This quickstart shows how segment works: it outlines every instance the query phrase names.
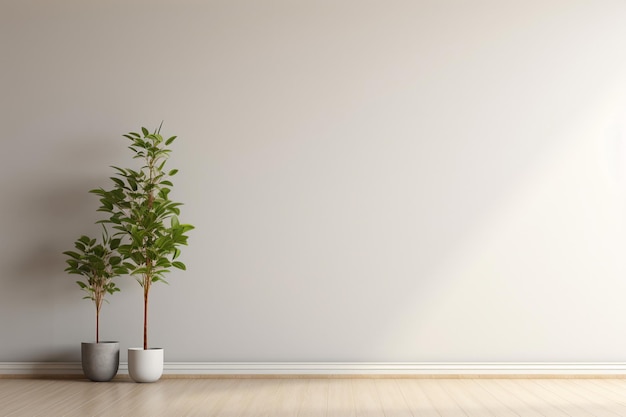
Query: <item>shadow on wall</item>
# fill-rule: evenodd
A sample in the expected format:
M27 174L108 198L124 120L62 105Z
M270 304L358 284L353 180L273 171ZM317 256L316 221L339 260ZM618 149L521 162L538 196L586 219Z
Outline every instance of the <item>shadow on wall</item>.
M82 326L83 321L92 319L86 314L76 315L76 304L85 303L75 283L76 279L65 272L65 257L62 252L73 248L74 240L82 234L99 235L102 226L94 224L100 218L97 212L98 198L88 192L91 189L107 185L108 177L104 174L113 158L103 139L74 138L74 140L60 139L53 145L56 152L39 157L39 161L16 160L10 170L12 176L3 180L3 188L11 198L4 202L2 225L0 264L4 267L0 281L3 289L0 293L0 327L7 336L13 335L15 346L11 346L11 342L3 343L3 356L14 357L27 355L25 360L69 360L70 352L54 343L55 339L67 342L66 331L69 335L77 327ZM20 332L22 326L45 342L38 348L45 349L47 357L24 350L24 331ZM57 322L70 322L72 326L59 326ZM24 156L29 152L22 149Z
M92 214L84 209L91 206L96 196L91 196L86 192L93 186L93 182L82 179L77 179L74 184L65 183L53 189L44 185L34 185L31 192L23 188L24 195L31 198L22 200L21 206L17 207L15 212L28 219L29 228L25 232L25 239L21 242L22 252L13 258L13 264L9 263L8 270L14 279L18 279L21 284L33 279L37 281L41 278L54 279L55 272L64 270L65 266L63 251L71 249L73 244L70 230L85 230L79 234L99 229L91 226L95 220Z

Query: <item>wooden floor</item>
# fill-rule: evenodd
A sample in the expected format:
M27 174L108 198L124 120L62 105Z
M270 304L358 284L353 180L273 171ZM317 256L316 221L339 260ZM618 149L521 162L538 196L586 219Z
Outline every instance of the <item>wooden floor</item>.
M125 380L103 383L95 383L84 380L16 379L0 379L0 417L15 416L131 416L135 417L184 416L209 416L232 417L241 416L296 417L322 416L335 417L363 416L390 417L469 417L473 416L518 417L602 417L626 416L626 379L451 379L369 378L344 379L340 378L198 379L180 379L172 378L149 384L138 384Z

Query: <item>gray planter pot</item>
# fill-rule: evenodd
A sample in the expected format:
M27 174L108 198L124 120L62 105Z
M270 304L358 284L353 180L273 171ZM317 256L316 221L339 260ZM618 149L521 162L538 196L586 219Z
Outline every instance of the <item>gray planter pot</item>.
M81 343L81 358L83 371L86 377L92 381L99 382L104 382L109 381L117 374L119 366L119 342L106 341L97 343L93 342L89 343L85 342Z

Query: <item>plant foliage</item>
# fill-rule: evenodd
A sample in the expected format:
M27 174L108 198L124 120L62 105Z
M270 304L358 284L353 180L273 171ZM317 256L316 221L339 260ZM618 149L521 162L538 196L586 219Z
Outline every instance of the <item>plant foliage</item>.
M165 276L174 268L186 270L185 264L176 260L180 254L180 246L187 245L187 233L195 227L179 222L181 203L172 201L169 196L173 186L171 179L179 171L175 169L166 170L165 166L171 151L168 146L175 140L176 135L165 139L160 133L161 126L152 133L142 126L141 133L131 132L123 136L132 143L128 148L134 153L133 158L142 162L140 168L127 168L113 167L115 174L111 179L114 188L107 190L101 188L90 191L100 197L100 211L107 213L109 217L101 222L108 224L116 230L115 237L121 239L118 249L124 260L124 265L143 288L144 298L144 349L148 349L147 334L147 312L149 292L152 284L160 281L166 283Z
M71 274L81 275L84 279L75 282L88 294L82 298L92 300L96 308L96 342L99 342L99 316L106 294L112 294L120 290L113 280L120 275L128 273L128 270L124 264L121 255L117 252L120 242L120 238L110 238L105 227L101 241L84 235L77 239L74 244L75 250L62 252L67 256L66 262L68 266L65 271Z

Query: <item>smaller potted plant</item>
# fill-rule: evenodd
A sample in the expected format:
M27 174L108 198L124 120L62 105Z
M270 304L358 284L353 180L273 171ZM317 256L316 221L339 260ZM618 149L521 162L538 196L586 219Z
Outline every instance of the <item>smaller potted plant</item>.
M101 382L111 380L117 373L119 365L119 342L111 341L100 341L99 334L99 321L101 309L107 293L112 294L120 289L115 285L114 278L127 272L121 256L116 252L120 243L120 239L110 237L105 227L101 241L84 235L75 241L75 251L69 251L63 252L67 257L66 261L69 266L64 270L71 274L81 275L83 279L76 282L86 294L83 298L94 301L96 312L96 342L81 342L81 360L83 372L89 380Z

